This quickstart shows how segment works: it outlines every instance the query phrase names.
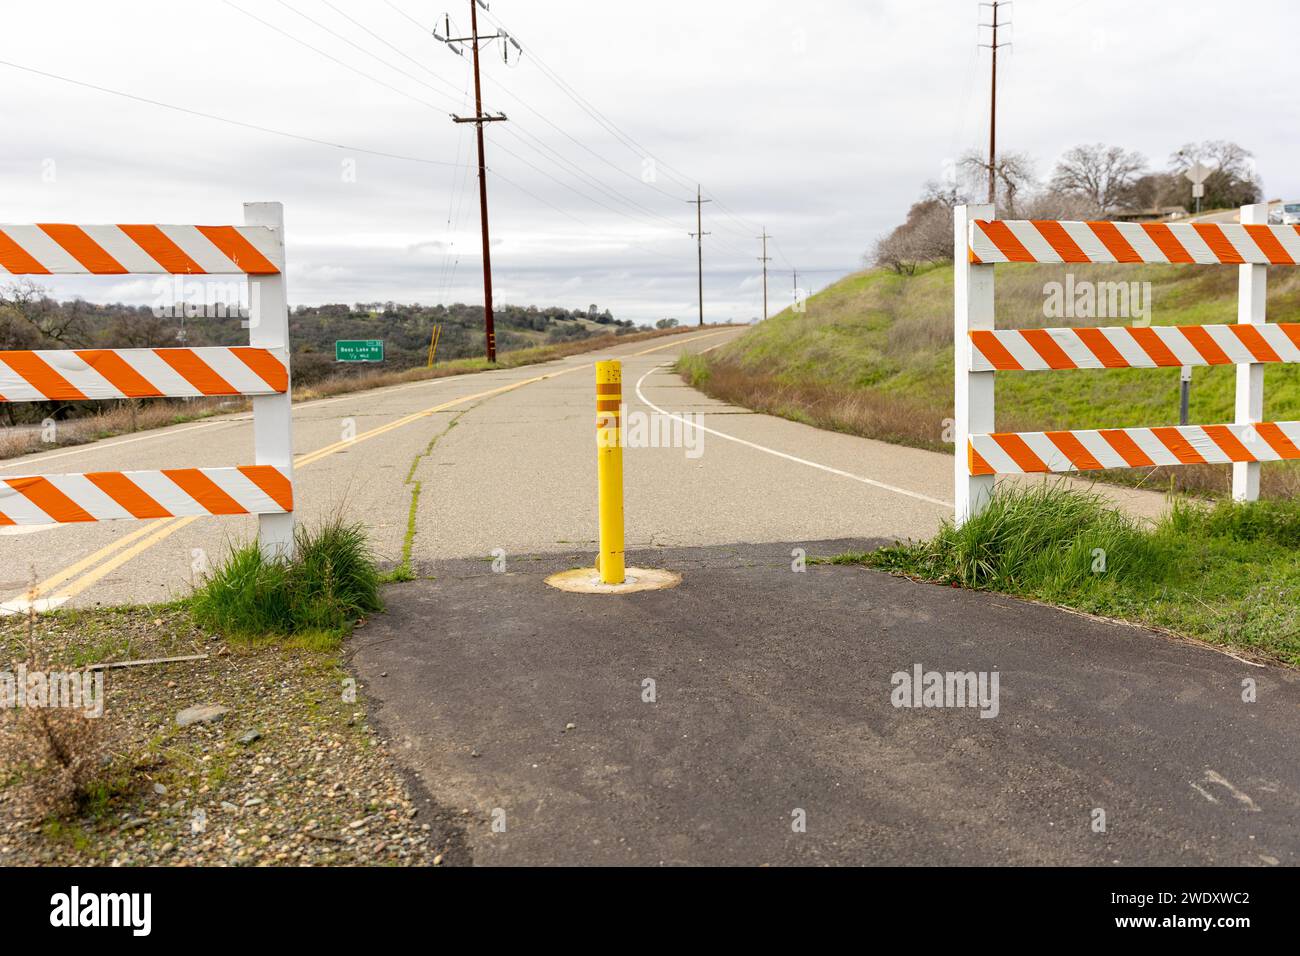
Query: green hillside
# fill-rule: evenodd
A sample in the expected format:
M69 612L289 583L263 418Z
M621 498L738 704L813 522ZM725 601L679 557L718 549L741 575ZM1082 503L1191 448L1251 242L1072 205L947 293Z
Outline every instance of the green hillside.
M879 269L851 275L807 300L803 314L787 309L706 357L684 360L679 367L691 382L717 398L824 427L896 442L951 451L943 440L944 420L952 416L953 363L953 269L948 265L925 268L910 276ZM997 424L1000 431L1177 424L1180 371L1119 369L1060 372L1007 372L996 375ZM1046 283L1061 282L1072 269L1076 281L1149 282L1152 325L1236 322L1237 267L998 265L996 303L998 328L1126 324L1124 319L1045 318ZM1234 367L1196 368L1192 387L1190 420L1203 424L1233 420ZM1272 419L1300 418L1300 367L1269 366L1265 373L1265 417ZM1300 274L1280 269L1269 272L1269 321L1300 321ZM1227 465L1172 469L1183 488L1218 492L1227 487ZM1290 496L1300 489L1300 470L1288 464L1264 466L1265 494ZM1166 476L1132 472L1110 477L1167 482Z

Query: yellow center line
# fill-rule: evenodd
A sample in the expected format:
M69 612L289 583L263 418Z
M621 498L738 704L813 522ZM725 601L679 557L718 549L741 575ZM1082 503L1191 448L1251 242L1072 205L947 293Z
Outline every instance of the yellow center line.
M188 516L180 518L163 519L169 523L144 540L139 542L70 584L57 595L56 599L68 600L85 590L110 573L179 530L196 520L200 516Z
M66 568L36 585L28 592L33 598L47 592L72 577L92 566L119 549L173 519L163 517L117 540L89 556Z
M15 597L13 601L36 598L93 567L97 563L128 545L132 546L62 589L52 600L68 601L110 573L196 520L199 516L182 517L160 519L124 537L50 577L31 590ZM593 362L550 372L448 401L408 415L360 434L349 440L340 441L300 456L294 462L294 468L303 468L366 440L376 437L457 406L502 394L539 382L595 367ZM646 355L676 346L724 334L726 330L690 337L633 353L631 357ZM146 539L132 544L151 531L155 532Z

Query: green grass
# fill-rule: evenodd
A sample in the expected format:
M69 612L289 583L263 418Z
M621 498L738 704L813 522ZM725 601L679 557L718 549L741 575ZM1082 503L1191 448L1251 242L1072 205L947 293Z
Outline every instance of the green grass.
M195 623L235 639L289 638L311 650L325 650L337 645L359 619L382 608L379 592L380 577L363 528L334 520L314 529L299 528L296 534L296 551L292 560L268 560L254 543L233 549L225 561L190 599Z
M1047 484L1029 489L1002 488L984 511L958 529L947 523L934 539L832 558L830 563L857 564L938 583L1013 594L1095 614L1160 627L1209 642L1237 647L1267 658L1300 666L1300 504L1294 502L1220 503L1212 506L1176 500L1167 516L1155 525L1144 524L1106 506L1099 495Z
M850 275L807 300L805 312L784 311L706 356L683 360L678 367L687 380L715 397L823 427L934 449L942 448L945 420L953 415L953 271L951 265L932 265L909 277L878 269ZM1180 370L1115 369L1060 372L1005 372L995 376L998 430L1082 429L1177 424ZM1151 282L1151 324L1176 325L1236 322L1237 267L1148 265L1081 266L1014 264L996 267L997 325L1003 328L1125 324L1123 319L1045 318L1045 285L1073 272L1078 281ZM1234 420L1235 367L1196 368L1191 392L1190 421L1209 424ZM1276 420L1300 419L1300 365L1269 365L1265 372L1265 418ZM1271 322L1300 321L1300 270L1276 268L1269 272L1268 317ZM1284 497L1300 490L1300 469L1290 462L1263 466L1265 494ZM1179 485L1199 491L1221 491L1226 485L1227 466L1178 470Z

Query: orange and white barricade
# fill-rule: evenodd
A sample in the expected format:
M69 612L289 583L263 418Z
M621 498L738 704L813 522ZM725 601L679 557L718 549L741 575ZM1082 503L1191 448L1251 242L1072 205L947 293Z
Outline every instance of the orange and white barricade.
M1043 473L1209 463L1232 463L1234 500L1257 500L1260 462L1300 458L1300 421L1262 422L1264 364L1300 362L1300 324L1266 324L1265 305L1267 265L1300 265L1300 227L1268 225L1266 204L1243 206L1239 224L1004 221L995 219L991 204L958 206L955 212L955 520L959 524L984 508L997 474ZM1231 264L1239 266L1239 307L1236 325L1093 327L997 330L994 319L994 271L996 264L1014 262L1068 264L1118 263ZM1237 365L1235 422L1222 424L999 434L994 427L994 376L998 371L1205 366Z
M254 406L254 464L247 466L0 477L0 526L202 515L259 515L259 545L268 556L289 556L294 546L290 362L282 206L278 203L245 203L245 226L143 225L0 225L0 273L17 275L118 274L243 275L249 283L249 345L245 347L0 351L0 402L85 401L132 398L249 396Z

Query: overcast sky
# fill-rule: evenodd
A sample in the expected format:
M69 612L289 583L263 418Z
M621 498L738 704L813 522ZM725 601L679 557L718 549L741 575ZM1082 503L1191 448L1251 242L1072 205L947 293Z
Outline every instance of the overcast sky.
M504 25L526 49L518 63L504 64L496 46L484 50L484 108L511 118L487 130L494 275L497 302L603 308L639 322L696 316L691 182L704 188L706 317L748 321L762 311L758 231L770 231L772 312L790 301L794 265L804 286L820 287L856 267L874 238L898 222L923 185L965 150L987 143L989 56L976 22L989 14L968 0L582 0L495 0L480 29ZM483 301L471 127L453 125L449 112L470 113L468 59L455 56L423 30L450 11L453 30L468 30L468 0L45 0L5 6L0 59L80 81L345 147L339 149L216 122L0 66L5 143L0 159L1 221L238 223L244 200L281 200L286 208L291 303ZM1032 154L1043 177L1067 147L1098 140L1140 150L1159 168L1187 140L1234 139L1253 152L1268 198L1300 198L1293 83L1300 8L1293 0L1241 0L1229 6L1204 0L1020 0L1010 8L1012 49L999 60L999 146ZM111 278L47 281L56 295L151 303L153 279ZM564 91L554 75L589 104L599 121ZM425 160L380 157L362 149Z

